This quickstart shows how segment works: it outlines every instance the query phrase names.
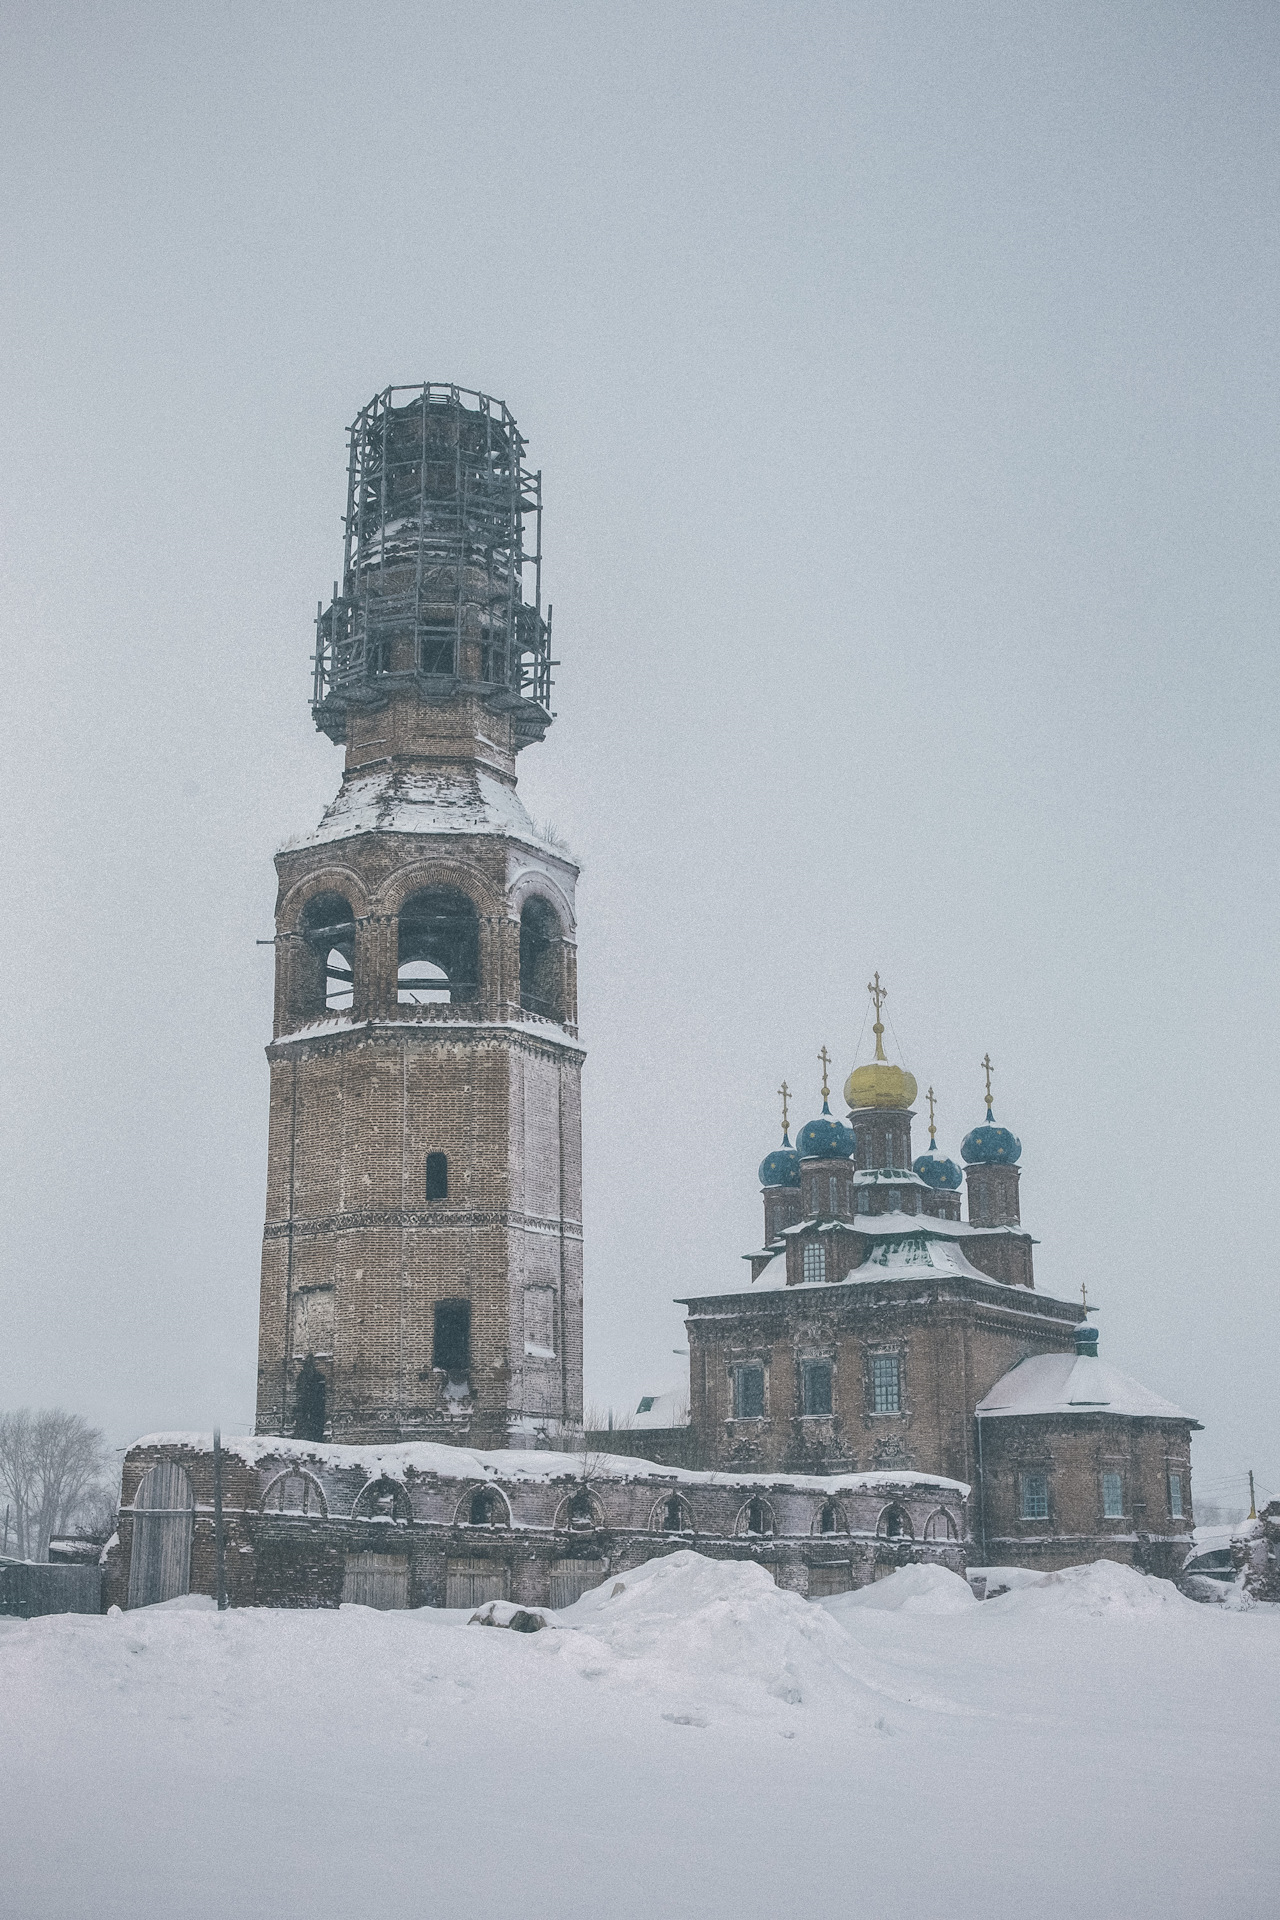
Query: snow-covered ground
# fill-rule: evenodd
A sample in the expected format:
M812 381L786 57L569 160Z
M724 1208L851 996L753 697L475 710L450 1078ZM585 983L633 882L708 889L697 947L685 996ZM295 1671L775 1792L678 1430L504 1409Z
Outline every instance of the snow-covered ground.
M125 1615L0 1622L0 1910L18 1920L227 1920L377 1913L484 1913L539 1920L875 1914L950 1920L1274 1915L1280 1905L1272 1840L1280 1799L1280 1609L1193 1606L1168 1586L1106 1563L1027 1583L980 1605L956 1576L923 1567L819 1606L779 1591L762 1570L679 1552L591 1593L544 1632L495 1631L448 1612L217 1612L198 1599Z

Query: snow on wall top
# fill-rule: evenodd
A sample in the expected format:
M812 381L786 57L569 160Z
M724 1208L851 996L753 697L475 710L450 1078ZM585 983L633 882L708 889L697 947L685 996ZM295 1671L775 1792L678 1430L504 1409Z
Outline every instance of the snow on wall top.
M469 1021L447 1018L413 1017L412 1010L408 1016L394 1020L356 1017L350 1014L340 1014L312 1022L294 1031L274 1036L270 1044L279 1047L328 1038L340 1034L363 1032L403 1033L407 1031L430 1034L439 1039L447 1040L455 1036L477 1031L490 1035L497 1033L522 1033L534 1038L552 1040L558 1047L586 1054L586 1045L571 1037L557 1022L527 1013L505 1020Z
M281 851L293 851L375 831L417 834L502 835L520 841L565 866L574 866L571 853L536 828L516 790L484 767L459 762L396 768L380 767L355 773L345 781L314 831L286 841Z
M429 1442L360 1446L308 1442L267 1435L221 1439L221 1452L251 1467L290 1460L335 1472L357 1468L370 1477L403 1481L409 1472L467 1483L488 1479L500 1482L549 1482L587 1479L654 1480L712 1488L731 1486L783 1487L822 1494L914 1486L955 1491L967 1499L969 1484L939 1476L906 1471L820 1475L719 1472L664 1466L645 1459L618 1455L509 1449L481 1451ZM164 1432L143 1436L129 1449L179 1449L208 1454L212 1452L212 1433Z
M1042 1414L1110 1413L1119 1415L1190 1419L1189 1415L1096 1356L1056 1353L1028 1357L1004 1375L978 1405L978 1414L991 1417Z

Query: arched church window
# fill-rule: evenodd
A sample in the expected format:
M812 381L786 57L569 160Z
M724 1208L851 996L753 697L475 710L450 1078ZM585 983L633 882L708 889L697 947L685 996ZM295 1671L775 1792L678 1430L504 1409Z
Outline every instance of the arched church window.
M314 896L303 910L300 926L306 958L302 1014L317 1015L326 1011L350 1010L353 1000L355 936L355 922L350 902L340 894L329 892Z
M894 1504L885 1508L880 1516L876 1533L881 1537L891 1539L909 1539L915 1537L908 1512L901 1505Z
M567 1515L569 1527L576 1529L584 1529L593 1528L595 1524L595 1514L589 1490L582 1488L575 1492L568 1502Z
M473 999L479 987L479 920L472 900L455 888L435 888L413 894L402 906L399 914L397 1000L400 1005L451 1004Z
M496 1500L494 1495L490 1490L480 1489L473 1495L470 1504L469 1519L471 1525L488 1527L494 1524Z
M430 1201L445 1200L448 1196L448 1156L442 1152L433 1152L426 1155L425 1172L425 1200Z
M945 1509L939 1509L930 1516L925 1525L924 1534L925 1541L948 1541L957 1539L958 1535L954 1519Z
M760 1496L753 1496L744 1509L741 1527L747 1534L761 1537L771 1535L774 1530L773 1514L768 1502Z
M687 1512L685 1503L678 1494L672 1494L665 1503L663 1526L665 1532L679 1533L691 1530L691 1523Z
M520 919L520 968L521 1006L523 1010L559 1022L564 1018L563 991L562 937L559 919L549 902L535 894L525 902Z

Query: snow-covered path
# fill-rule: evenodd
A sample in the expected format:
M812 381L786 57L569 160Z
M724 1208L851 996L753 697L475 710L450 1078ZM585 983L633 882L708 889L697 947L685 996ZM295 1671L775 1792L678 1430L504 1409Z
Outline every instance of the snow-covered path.
M817 1607L778 1591L765 1573L680 1553L589 1595L553 1630L530 1634L482 1629L449 1612L216 1612L198 1601L103 1619L75 1616L0 1625L0 1910L18 1920L302 1919L323 1913L482 1911L539 1920L840 1915L994 1917L1273 1915L1278 1907L1270 1839L1279 1805L1280 1611L1195 1607L1164 1585L1105 1565L978 1605L956 1578L931 1570Z

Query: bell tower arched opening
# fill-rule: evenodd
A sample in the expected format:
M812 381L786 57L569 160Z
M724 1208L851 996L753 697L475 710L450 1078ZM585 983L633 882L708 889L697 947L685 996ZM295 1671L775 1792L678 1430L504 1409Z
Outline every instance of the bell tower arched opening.
M304 957L300 1013L305 1017L318 1017L326 1012L349 1011L353 1006L356 932L354 913L346 897L333 891L315 895L304 908L300 927Z
M455 1004L474 999L479 992L479 920L473 901L457 889L443 887L424 890L410 896L400 909L398 935L397 1002L401 1005Z
M520 982L522 1010L562 1023L564 1018L563 939L560 921L553 907L543 896L533 895L523 905L520 921Z

